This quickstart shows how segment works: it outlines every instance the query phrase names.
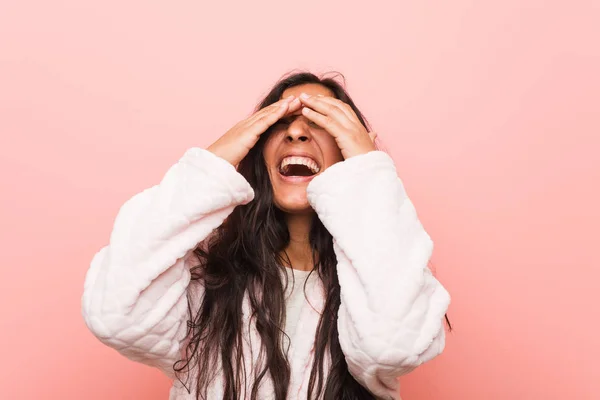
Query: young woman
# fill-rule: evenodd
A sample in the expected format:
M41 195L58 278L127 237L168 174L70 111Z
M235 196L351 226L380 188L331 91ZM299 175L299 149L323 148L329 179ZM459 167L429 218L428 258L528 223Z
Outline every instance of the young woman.
M157 185L132 197L119 210L108 245L95 254L86 278L82 306L86 324L100 340L131 359L159 368L174 380L170 399L253 399L400 399L398 378L444 350L444 317L451 298L427 267L433 243L419 221L388 154L378 151L361 112L336 80L303 73L291 75L277 83L252 116L236 125L207 149L190 148Z

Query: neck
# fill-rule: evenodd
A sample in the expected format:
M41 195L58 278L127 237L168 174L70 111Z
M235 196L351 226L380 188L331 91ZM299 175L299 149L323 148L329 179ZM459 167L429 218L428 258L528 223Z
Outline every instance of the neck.
M299 270L308 271L314 269L314 263L312 251L309 240L310 231L313 215L311 214L286 214L286 221L290 237L290 241L284 252L284 259L289 259L290 263L289 267Z

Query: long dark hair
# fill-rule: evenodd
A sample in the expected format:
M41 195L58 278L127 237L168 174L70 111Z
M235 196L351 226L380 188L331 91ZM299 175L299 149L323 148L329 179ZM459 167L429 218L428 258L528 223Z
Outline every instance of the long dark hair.
M272 188L263 157L263 146L270 132L266 131L237 168L255 190L255 199L246 205L236 207L223 224L194 252L201 264L192 269L192 283L204 286L204 295L198 309L189 308L188 339L185 358L173 366L179 379L182 372L197 368L196 399L206 399L209 383L216 376L215 366L220 364L224 382L224 400L236 400L241 397L243 385L247 378L243 358L243 318L242 305L246 293L251 304L251 315L261 340L262 363L259 367L249 393L251 400L258 400L258 388L264 379L272 378L276 400L286 400L290 379L290 366L285 355L285 334L282 329L285 318L285 284L282 271L286 262L281 255L290 239L283 212L274 205ZM354 379L349 372L338 338L337 315L340 304L340 288L336 271L336 258L333 248L332 237L315 214L309 240L316 260L315 271L322 281L325 289L325 303L315 336L315 353L309 383L309 399L362 400L375 398ZM303 84L320 84L331 90L335 97L350 105L363 125L368 128L367 122L341 84L336 79L339 75L319 77L307 71L288 75L280 79L256 108L261 109L279 100L286 89ZM325 360L329 354L332 366L325 372Z

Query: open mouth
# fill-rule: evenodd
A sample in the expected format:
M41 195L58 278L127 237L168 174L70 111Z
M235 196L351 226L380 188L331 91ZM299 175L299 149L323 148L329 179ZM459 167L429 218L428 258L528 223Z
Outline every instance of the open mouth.
M312 159L308 157L296 156L288 156L283 159L280 164L279 171L283 176L288 177L300 176L303 177L312 176L318 173L320 169L319 165Z

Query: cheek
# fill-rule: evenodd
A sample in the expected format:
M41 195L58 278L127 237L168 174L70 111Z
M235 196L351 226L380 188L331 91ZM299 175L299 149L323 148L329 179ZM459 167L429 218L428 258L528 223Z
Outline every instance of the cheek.
M273 165L275 156L276 148L276 147L273 140L268 139L265 144L263 150L263 157L267 166L270 167Z
M336 140L330 135L325 136L327 137L322 138L320 145L322 151L326 162L328 165L332 165L340 161L343 161L343 157L340 149L337 144Z

